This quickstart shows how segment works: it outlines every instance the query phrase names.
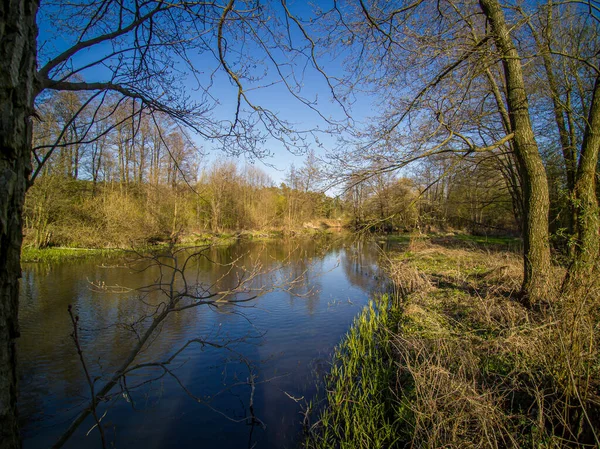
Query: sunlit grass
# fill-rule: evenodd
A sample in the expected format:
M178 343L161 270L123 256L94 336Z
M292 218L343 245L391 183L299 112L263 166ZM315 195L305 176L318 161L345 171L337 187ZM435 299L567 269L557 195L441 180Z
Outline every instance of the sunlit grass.
M599 405L597 387L600 383L600 330L597 325L599 285L591 279L577 296L559 293L553 284L548 286L548 304L538 310L528 309L518 301L522 274L522 257L510 250L499 251L481 247L455 245L456 238L440 240L425 238L413 239L406 249L387 256L388 273L395 286L394 309L385 301L373 302L357 317L351 330L335 353L335 362L326 386L328 405L308 433L306 446L310 448L429 447L509 448L528 447L558 448L575 447L600 447ZM558 282L564 274L564 268L555 266L552 278Z
M47 263L53 263L67 260L91 258L103 256L109 256L114 257L125 254L125 251L120 249L96 249L74 248L55 247L40 249L29 247L22 248L21 258L21 262L26 263L42 262Z
M334 352L332 369L326 381L326 390L327 406L320 416L320 420L313 426L305 445L309 448L388 448L397 444L402 434L403 409L395 398L392 387L395 379L395 369L387 330L394 318L394 312L390 308L389 296L383 296L375 301L371 301L355 319L349 332Z

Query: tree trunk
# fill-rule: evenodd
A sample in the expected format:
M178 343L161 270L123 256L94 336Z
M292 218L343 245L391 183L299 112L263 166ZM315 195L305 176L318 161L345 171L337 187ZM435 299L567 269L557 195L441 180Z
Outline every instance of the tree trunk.
M545 171L532 128L520 57L509 34L504 15L498 0L479 0L481 8L491 26L492 35L501 55L507 90L507 103L511 126L514 133L514 150L523 182L524 210L524 277L522 290L528 300L535 302L543 298L546 289L550 266L549 232L548 227L549 199L547 179Z
M17 414L17 383L15 343L19 334L18 319L18 308L21 246L22 242L22 213L28 178L31 172L31 117L33 110L36 68L36 48L37 28L35 22L38 5L37 1L17 0L0 1L0 449L21 448Z
M600 250L600 242L599 231L600 221L598 200L596 194L596 170L600 145L600 75L596 79L586 127L584 134L578 168L576 173L575 184L572 194L572 201L575 211L574 259L566 279L577 282L578 275L590 276L599 256Z

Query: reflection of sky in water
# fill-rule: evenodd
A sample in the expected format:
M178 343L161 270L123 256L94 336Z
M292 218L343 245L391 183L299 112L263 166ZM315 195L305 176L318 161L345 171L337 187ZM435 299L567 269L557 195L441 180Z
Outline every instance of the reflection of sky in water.
M108 438L119 447L201 447L237 448L256 443L256 447L293 447L301 432L301 406L288 397L311 399L315 392L316 376L326 370L331 351L347 330L353 318L377 285L375 278L377 255L374 247L363 243L328 242L327 247L313 240L246 243L212 249L208 257L214 262L225 263L235 257L247 268L258 259L265 270L283 267L257 280L265 284L300 278L290 289L273 291L240 307L225 306L217 310L200 307L171 316L157 340L137 361L163 361L187 340L200 337L216 342L247 339L231 345L231 351L192 344L170 366L191 395L205 399L210 396L209 405L195 402L169 374L132 392L131 397L120 397L101 408L110 407L105 420ZM93 375L106 374L122 359L132 345L131 334L110 325L116 322L128 321L148 310L130 294L111 294L92 292L89 281L104 281L107 285L138 286L148 285L156 280L157 271L149 270L134 274L127 268L101 268L98 261L77 261L45 267L40 265L27 266L23 269L21 308L22 337L19 341L21 384L20 410L24 426L25 448L47 447L66 427L88 395L88 390L71 340L67 305L71 303L81 318L81 339ZM202 259L188 270L190 277L211 284L218 280L221 288L236 280L237 273L228 273L226 268ZM255 415L267 426L253 428L243 421L249 414L248 362L257 378L254 399ZM99 447L98 434L84 435L93 423L90 418L71 439L66 447ZM127 377L128 386L142 383L159 370L141 370ZM154 304L161 298L155 294L144 299Z

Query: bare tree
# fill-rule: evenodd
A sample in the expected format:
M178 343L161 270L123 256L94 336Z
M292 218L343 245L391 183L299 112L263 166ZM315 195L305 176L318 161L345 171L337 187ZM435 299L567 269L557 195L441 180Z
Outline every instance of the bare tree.
M545 295L550 268L550 255L548 222L549 202L547 178L533 130L530 115L528 101L520 56L509 33L502 8L497 0L480 0L480 6L491 27L491 33L502 61L507 93L506 101L513 135L514 150L521 173L524 202L524 273L523 290L535 301L542 299Z
M16 369L15 340L18 336L17 308L22 234L22 208L27 187L51 156L55 147L33 152L34 169L32 177L32 119L36 114L34 105L47 91L83 92L82 106L70 120L75 120L96 98L102 102L109 92L131 100L133 113L163 113L233 153L249 153L256 158L268 153L263 144L273 139L291 150L303 150L312 135L311 129L294 135L293 127L267 108L259 105L256 90L259 86L280 83L298 101L318 114L314 99L303 98L296 89L299 82L292 72L299 59L314 66L313 48L308 40L293 41L286 28L289 12L284 4L283 11L256 2L230 0L222 2L107 1L99 2L44 2L40 11L35 0L12 0L0 6L0 49L2 57L0 72L1 127L0 204L0 448L19 447L16 405ZM232 85L229 119L212 113L222 93L215 93L213 87L223 83ZM42 34L60 37L58 42L41 42L38 56L37 23L42 25ZM186 85L194 83L200 98L191 99ZM268 69L274 70L275 77L261 77Z
M372 161L382 161L378 172L398 170L415 161L437 155L453 155L461 161L476 153L494 153L515 200L515 210L522 217L524 244L524 296L534 302L544 298L550 264L550 253L548 223L549 199L547 177L539 145L542 138L535 133L538 112L542 111L531 71L522 63L536 43L522 34L527 23L536 23L542 10L544 32L558 28L555 17L546 18L547 9L536 9L534 4L524 14L522 7L501 4L494 0L474 2L412 2L390 3L375 1L335 3L332 9L321 13L319 21L327 23L345 45L339 52L347 62L349 74L340 88L341 94L350 93L358 84L380 95L383 110L377 122L353 140L358 151L346 151L353 146L345 142L342 153L333 155L334 162L349 174L356 171L364 178L374 176ZM578 188L585 199L577 202L589 211L576 220L581 228L590 229L585 238L591 242L597 235L597 204L593 203L590 167L598 165L594 151L582 151L580 161L584 187ZM580 127L589 129L585 143L594 149L594 108L586 105ZM575 51L572 47L561 56L576 60L596 71L594 52ZM570 32L582 38L582 48L595 48L593 34L584 32L590 21L580 20ZM581 17L594 17L596 9L585 5L557 6L550 4L548 8L572 8ZM596 254L597 242L592 242L593 251L585 250L586 256ZM551 47L549 54L558 55L561 51ZM591 106L594 96L586 94Z

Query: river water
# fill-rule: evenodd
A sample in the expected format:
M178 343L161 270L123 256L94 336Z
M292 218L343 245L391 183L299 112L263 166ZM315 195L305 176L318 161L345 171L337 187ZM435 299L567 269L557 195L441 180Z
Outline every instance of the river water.
M374 244L337 238L261 242L240 241L232 245L212 247L190 261L185 271L189 289L199 284L202 292L224 291L250 279L244 286L253 290L236 296L242 300L262 289L262 295L251 301L214 307L203 305L170 315L134 364L165 362L187 342L195 340L168 363L169 372L157 367L141 368L129 374L98 407L109 447L130 448L296 448L302 437L303 412L318 390L316 386L328 369L332 351L350 327L353 317L382 286L377 264L379 252ZM18 342L20 381L20 409L25 449L50 447L89 400L90 390L71 335L73 328L67 309L70 304L79 319L79 340L90 375L97 391L127 356L136 342L135 330L145 329L150 321L141 319L168 297L153 287L161 271L147 261L130 264L120 259L97 258L50 264L24 264L21 285L21 337ZM69 448L102 447L93 417L88 417L66 444ZM177 258L180 265L191 252L182 251ZM181 290L183 283L177 280L175 287ZM164 265L170 259L158 258ZM218 348L198 341L214 343Z

